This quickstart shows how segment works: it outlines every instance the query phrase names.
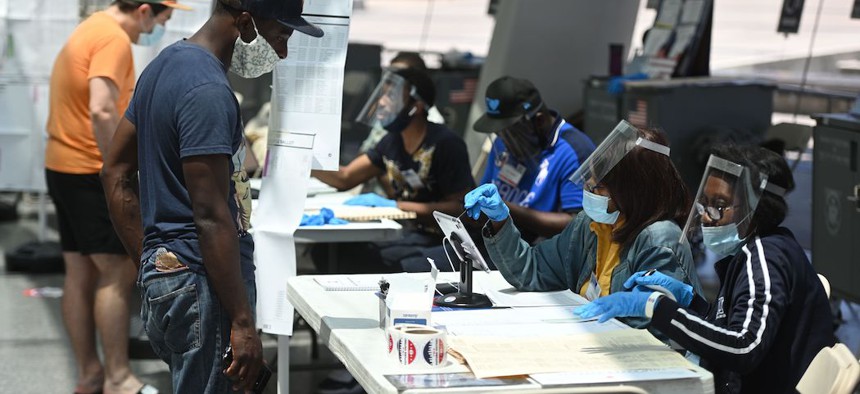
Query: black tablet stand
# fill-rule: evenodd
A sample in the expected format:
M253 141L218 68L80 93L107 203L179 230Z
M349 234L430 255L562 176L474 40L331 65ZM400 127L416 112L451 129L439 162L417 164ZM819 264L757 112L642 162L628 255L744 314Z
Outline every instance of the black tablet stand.
M462 240L456 233L452 233L450 237L445 239L455 251L455 257L460 263L460 274L459 291L442 295L435 298L434 303L439 306L461 308L487 308L492 306L492 303L486 295L472 292L473 284L473 271L474 269L472 260L469 258L470 254L465 251L462 244ZM460 256L463 256L461 260Z

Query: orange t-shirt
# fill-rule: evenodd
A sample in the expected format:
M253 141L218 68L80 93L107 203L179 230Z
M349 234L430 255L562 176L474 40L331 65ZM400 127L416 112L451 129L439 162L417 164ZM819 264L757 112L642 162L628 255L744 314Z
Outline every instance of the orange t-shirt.
M104 77L109 79L118 87L119 97L115 104L121 119L130 100L134 88L135 78L130 38L115 19L104 12L97 12L90 16L75 29L58 55L53 67L50 83L49 115L47 125L48 138L45 160L46 167L53 171L75 174L92 174L101 171L103 160L93 132L89 106L89 82L91 78Z

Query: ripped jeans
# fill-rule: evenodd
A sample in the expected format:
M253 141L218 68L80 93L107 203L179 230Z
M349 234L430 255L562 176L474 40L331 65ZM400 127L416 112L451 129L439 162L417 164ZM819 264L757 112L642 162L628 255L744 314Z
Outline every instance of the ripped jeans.
M231 322L209 282L206 276L193 272L177 260L174 254L161 247L141 266L138 284L142 294L141 317L152 347L156 354L169 365L172 376L173 393L232 393L232 383L221 373L224 368L220 360L229 342ZM255 280L245 280L246 294L237 296L247 296L252 310L255 311L256 297Z

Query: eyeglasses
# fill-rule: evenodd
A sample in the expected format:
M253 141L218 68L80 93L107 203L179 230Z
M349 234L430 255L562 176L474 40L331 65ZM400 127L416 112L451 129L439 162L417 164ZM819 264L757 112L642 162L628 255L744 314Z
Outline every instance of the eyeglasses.
M729 206L731 205L723 206L719 205L717 206L707 205L707 206L699 202L697 202L694 204L697 211L700 216L706 213L711 220L715 222L722 219L725 211L735 208L735 206Z
M584 184L585 189L592 193L600 189L606 189L606 186L599 184L594 184L590 182L586 182L585 186Z

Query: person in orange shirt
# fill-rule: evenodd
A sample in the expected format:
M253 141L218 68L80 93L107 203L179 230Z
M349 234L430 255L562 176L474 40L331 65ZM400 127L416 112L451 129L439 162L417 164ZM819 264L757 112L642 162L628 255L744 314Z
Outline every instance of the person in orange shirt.
M45 157L47 187L56 208L66 273L62 311L78 370L76 393L156 393L155 387L142 384L129 368L128 353L129 299L135 280L135 268L111 224L99 175L108 146L131 97L135 82L131 43L138 42L148 34L157 33L156 26L163 26L170 17L174 8L189 9L173 1L153 0L116 0L106 9L90 16L75 29L56 58L50 80L49 118L47 125L48 139ZM96 331L100 338L105 358L103 365L96 349Z

